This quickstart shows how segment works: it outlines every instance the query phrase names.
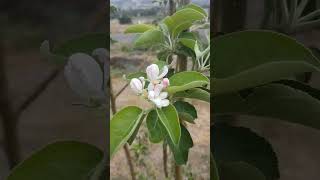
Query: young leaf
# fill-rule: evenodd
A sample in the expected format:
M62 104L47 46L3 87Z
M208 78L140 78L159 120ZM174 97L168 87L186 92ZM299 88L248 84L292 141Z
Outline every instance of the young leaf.
M183 7L183 9L191 8L192 9L202 14L203 14L203 16L207 17L208 15L206 11L201 7L193 3L191 3Z
M253 87L292 76L297 74L306 72L319 71L320 64L316 57L312 54L310 50L306 48L301 44L289 37L278 33L267 31L243 31L217 37L218 38L213 39L213 53L211 63L215 70L211 76L214 77L214 96L222 93L235 92L244 89Z
M175 161L178 165L182 165L187 163L188 159L189 148L193 147L193 141L191 136L187 129L183 126L181 126L181 137L180 141L178 145L174 145L170 139L167 139L169 146L173 153Z
M149 140L154 143L158 143L162 141L165 136L165 132L166 133L164 128L163 125L162 125L157 113L155 110L153 110L149 112L147 118L146 117L146 122L149 133Z
M239 127L233 127L226 124L216 123L211 128L211 149L219 168L223 163L244 162L255 167L261 171L267 179L278 179L279 177L278 161L276 155L271 146L265 139L259 136L247 128Z
M170 85L167 89L167 90L169 94L173 94L180 91L184 91L190 89L198 87L201 87L208 84L209 83L209 79L201 73L193 71L185 71L173 75L169 80L170 80Z
M131 136L133 134L139 123L142 119L143 113L142 109L139 108L134 106L129 106L121 110L113 116L110 122L110 153L111 159L113 156L120 147L125 143L126 143Z
M34 153L29 157L13 169L7 178L7 180L58 180L87 179L92 170L93 170L102 159L103 155L103 152L94 146L89 144L72 141L63 141L50 144L46 146L42 149Z
M152 25L146 24L134 24L136 25L132 25L127 28L124 33L143 33L149 30L155 29L156 28Z
M173 95L174 98L187 98L196 99L207 102L211 103L210 102L210 94L209 92L199 88L192 88L194 89L190 89L185 91L178 92Z
M138 47L148 47L162 43L164 41L164 37L163 33L160 30L152 29L145 32L138 37L135 42L135 46Z
M186 8L178 11L171 16L172 21L176 23L176 25L178 25L186 22L190 22L192 23L196 21L203 20L205 18L204 14L203 14L198 11L191 8Z
M177 101L172 105L174 105L178 113L179 117L180 120L184 120L191 123L194 123L194 121L197 117L197 112L194 106L191 104L187 102L181 101Z
M159 118L161 122L164 126L172 142L176 145L179 143L181 135L181 131L180 124L177 112L174 106L170 104L169 106L161 108L162 109L157 108L156 110Z

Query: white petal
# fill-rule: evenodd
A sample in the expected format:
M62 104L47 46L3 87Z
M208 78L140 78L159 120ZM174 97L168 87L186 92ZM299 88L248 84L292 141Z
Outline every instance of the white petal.
M168 99L163 99L165 100L161 100L161 106L164 107L168 106L170 103Z
M154 100L155 99L155 95L154 91L149 91L148 94L148 99L150 100Z
M164 66L163 69L162 73L158 76L158 79L160 79L164 77L166 74L167 76L168 71L168 67L166 66Z
M159 69L158 65L154 64L151 65L146 68L146 70L147 76L150 81L157 80L157 79L159 75Z
M166 92L161 92L159 97L161 98L159 99L166 99L168 97L168 93Z
M153 83L150 82L148 85L148 91L154 91L154 87L155 88L153 84Z
M162 107L162 100L158 98L152 100L157 107L160 108Z
M133 91L138 94L142 92L143 89L142 84L140 80L136 78L133 78L130 83L130 86Z
M159 97L161 90L162 92L163 86L162 84L161 84L157 84L157 86L156 84L154 90L156 98L158 95Z
M144 89L145 83L145 78L143 77L139 77L139 81L140 80L142 84L142 88Z

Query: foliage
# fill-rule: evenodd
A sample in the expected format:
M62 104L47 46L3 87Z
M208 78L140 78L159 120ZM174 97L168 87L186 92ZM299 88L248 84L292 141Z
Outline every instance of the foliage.
M158 47L158 57L163 57L146 68L146 73L140 72L127 75L126 77L135 93L150 102L154 104L153 108L143 111L146 116L146 121L149 134L149 140L153 143L158 143L162 142L169 145L174 157L176 163L180 165L187 163L189 150L193 145L193 141L185 123L194 123L197 116L197 112L193 105L183 100L184 97L204 100L208 102L209 96L208 90L209 82L208 74L202 72L209 70L210 44L207 39L205 40L201 39L199 28L194 28L188 32L186 30L200 24L205 24L208 20L207 15L203 9L196 5L191 4L179 10L171 16L165 17L157 26L146 24L136 24L128 27L125 33L135 33L137 36L135 43L135 47ZM184 70L174 67L174 64L180 64L174 56L188 56L193 64L192 68ZM123 126L111 129L111 140L114 134L130 127L130 123L120 123L126 119L121 119L114 115L111 121L111 125L115 122ZM198 45L196 46L191 46L187 43L182 42L183 39L188 40ZM129 118L139 119L140 115L137 114ZM122 138L116 142L122 142L128 139ZM157 100L157 91L161 98ZM112 149L111 154L115 153L116 149ZM205 32L204 36L209 36ZM123 114L123 111L118 112Z

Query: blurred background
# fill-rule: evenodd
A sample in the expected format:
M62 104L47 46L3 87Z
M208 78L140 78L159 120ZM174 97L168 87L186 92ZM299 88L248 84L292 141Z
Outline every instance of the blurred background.
M283 121L279 121L274 119L246 117L242 116L237 118L233 123L235 125L248 127L258 134L266 138L271 144L278 157L280 173L280 180L298 180L307 179L314 180L319 179L320 175L319 166L320 168L320 157L318 153L320 150L320 131L300 125L287 123ZM213 33L222 34L249 29L263 29L277 31L289 35L313 50L315 55L319 57L320 41L320 18L319 14L311 19L314 23L308 25L302 28L289 23L281 27L277 20L270 18L269 13L274 12L274 8L267 7L272 3L282 1L264 0L266 1L246 0L213 0L211 3L214 9L212 13L214 17L213 20ZM309 0L301 16L303 16L320 9L320 0ZM316 88L320 88L320 73L314 73L303 80L307 83ZM286 0L290 5L294 0ZM282 13L277 9L278 15ZM303 2L299 0L296 2L300 3Z
M163 0L156 1L150 0L111 0L111 4L117 9L110 16L110 34L112 39L110 53L111 59L110 64L112 81L111 82L114 95L125 87L127 82L123 79L123 75L139 71L144 71L146 67L156 60L156 49L137 49L132 46L136 35L132 34L123 34L129 25L140 23L156 24L161 20L168 15L168 3L166 7ZM192 103L198 111L198 118L195 124L187 125L194 142L194 146L190 150L188 163L182 169L184 179L190 179L209 180L210 168L209 162L210 158L210 104L194 100ZM150 143L148 137L148 131L144 122L142 128L140 128L137 138L129 148L134 168L136 175L136 179L142 180L165 179L163 164L163 148L162 143L156 144ZM120 149L111 161L111 179L116 180L131 179L130 171L125 154L124 150ZM136 105L143 108L151 107L150 103L136 96L128 86L116 100L116 106L118 110L129 105ZM173 179L174 174L173 158L169 152L168 165L169 179ZM201 6L208 11L210 3L208 0L196 0L192 2Z
M106 2L98 0L61 0L53 1L35 0L31 2L26 0L9 1L11 0L2 0L0 3L0 21L1 25L0 34L0 104L0 179L4 179L12 167L35 151L49 143L60 140L76 140L93 144L103 149L106 141L106 121L104 112L75 105L83 101L68 87L63 72L63 67L58 67L48 61L40 55L39 47L44 40L48 40L52 46L71 38L87 32L106 32L105 8Z

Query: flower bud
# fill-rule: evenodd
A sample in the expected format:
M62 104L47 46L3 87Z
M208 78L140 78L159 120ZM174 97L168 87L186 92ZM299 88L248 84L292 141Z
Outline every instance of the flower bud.
M143 83L141 82L142 81L136 78L133 78L130 83L130 86L133 91L137 94L141 94L143 90Z
M170 83L168 78L164 78L162 81L162 84L164 88L168 87L170 84Z

